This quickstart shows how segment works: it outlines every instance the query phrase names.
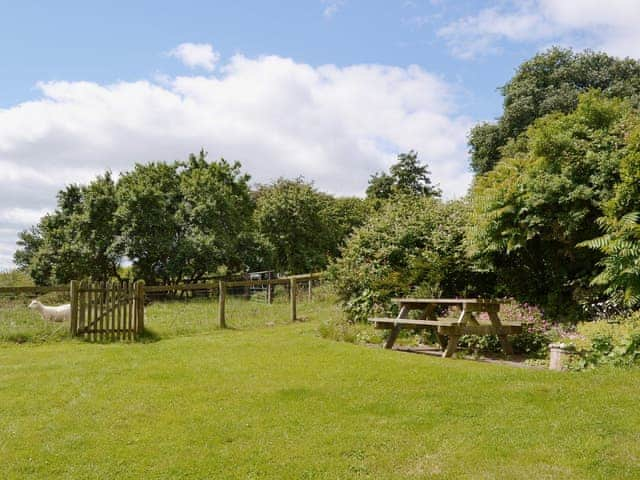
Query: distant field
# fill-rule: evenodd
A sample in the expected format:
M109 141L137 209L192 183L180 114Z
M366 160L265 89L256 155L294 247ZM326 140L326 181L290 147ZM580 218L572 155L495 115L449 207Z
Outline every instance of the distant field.
M205 479L257 479L558 478L640 478L640 411L638 407L640 371L604 370L579 373L560 373L421 356L324 340L316 334L320 319L336 314L335 306L318 305L308 322L269 327L262 326L273 318L284 324L287 318L256 314L253 328L222 330L191 324L190 333L147 343L92 344L67 340L39 345L0 343L0 462L3 479ZM166 336L173 328L169 312L162 310L149 327ZM185 306L182 319L195 318Z
M146 330L151 338L166 338L185 335L211 332L219 329L217 297L180 300L153 301L145 307ZM0 342L9 342L18 343L33 342L38 343L70 339L68 323L58 323L44 322L40 316L27 308L32 298L24 297L10 298L0 296ZM279 325L290 322L290 307L286 296L281 292L271 305L233 295L227 295L226 310L227 326L231 329L241 329ZM319 309L324 312L323 317L327 319L327 311L332 316L341 315L340 310L322 288L317 288L311 303L301 294L298 303L298 318L317 318ZM52 305L69 302L68 295L51 293L39 297L44 303Z

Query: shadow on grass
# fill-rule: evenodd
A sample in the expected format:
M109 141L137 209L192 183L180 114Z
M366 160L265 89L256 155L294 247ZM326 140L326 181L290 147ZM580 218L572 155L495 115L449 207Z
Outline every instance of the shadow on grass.
M82 341L87 344L95 344L100 345L118 343L140 343L144 344L157 342L167 338L162 336L156 332L145 328L142 334L140 334L133 338L121 338L109 335L104 335L98 338L91 338L91 336L81 336L75 338Z

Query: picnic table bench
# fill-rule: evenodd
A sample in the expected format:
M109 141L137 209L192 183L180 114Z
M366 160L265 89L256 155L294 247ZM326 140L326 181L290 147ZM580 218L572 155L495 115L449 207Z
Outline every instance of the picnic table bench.
M508 355L513 355L512 347L508 339L508 335L522 333L523 322L511 321L507 322L501 321L498 315L502 301L482 299L435 299L413 298L398 298L391 301L399 305L400 309L397 318L373 318L367 319L379 329L391 329L390 334L384 346L388 349L392 348L401 329L434 329L443 352L442 357L450 357L456 352L458 341L461 335L472 334L481 335L494 334L498 336L503 352ZM438 318L437 311L439 306L451 306L460 308L460 314L457 319L445 318ZM420 310L419 319L408 319L410 310ZM487 313L489 322L479 319L477 314Z

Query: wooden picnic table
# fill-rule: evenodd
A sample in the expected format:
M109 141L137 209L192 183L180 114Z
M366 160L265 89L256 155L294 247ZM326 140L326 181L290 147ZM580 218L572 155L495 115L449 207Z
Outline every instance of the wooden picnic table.
M512 347L508 339L508 335L521 333L523 323L514 321L508 322L501 321L498 314L501 305L505 301L467 298L456 299L412 298L398 298L391 301L399 305L400 309L397 318L370 318L369 322L374 323L375 327L381 329L391 329L390 334L384 346L388 349L392 348L401 329L431 329L436 331L437 339L443 351L442 357L450 357L456 352L458 341L461 335L472 334L481 335L494 334L498 336L503 350L508 356L513 354ZM437 316L439 306L451 306L460 308L460 313L458 319L442 318ZM413 310L421 311L417 319L410 319L408 313ZM488 322L478 318L481 313L486 313L488 317Z

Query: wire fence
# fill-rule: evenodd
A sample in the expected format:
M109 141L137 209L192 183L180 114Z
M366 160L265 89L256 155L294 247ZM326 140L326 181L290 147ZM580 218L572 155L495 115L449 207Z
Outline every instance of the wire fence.
M145 327L150 334L161 337L209 332L223 328L240 329L263 327L272 327L298 321L303 321L311 315L319 303L327 301L328 297L324 283L320 276L315 276L306 280L295 280L295 302L292 302L290 277L265 281L237 281L225 282L223 299L220 295L220 284L191 287L187 290L173 290L170 295L158 296L157 291L160 287L147 287L148 303L145 310ZM295 303L295 316L293 316L292 303Z

